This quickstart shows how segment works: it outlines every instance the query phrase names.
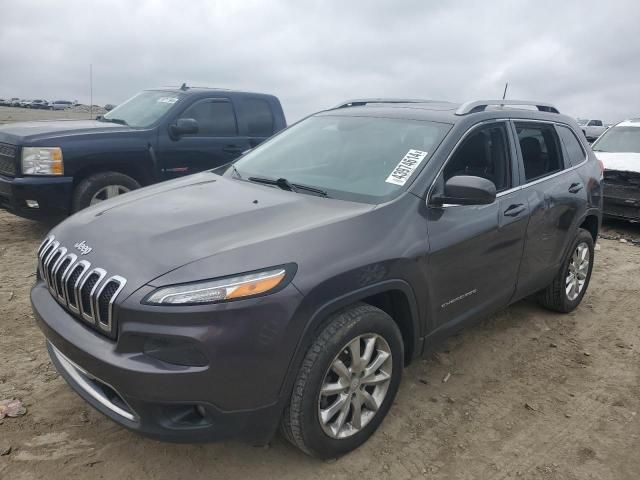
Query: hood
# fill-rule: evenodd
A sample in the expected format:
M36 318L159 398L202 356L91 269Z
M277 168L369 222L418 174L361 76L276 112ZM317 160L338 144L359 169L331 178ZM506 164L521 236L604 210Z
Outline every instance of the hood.
M0 126L0 142L15 144L29 143L41 140L52 139L75 135L91 134L112 132L132 131L133 129L124 125L94 120L53 120L49 121L40 121L11 123Z
M141 286L159 276L192 262L213 256L226 255L227 261L234 259L228 267L237 271L225 272L222 263L216 263L216 271L202 272L202 277L207 278L285 263L285 259L294 247L296 232L306 232L373 210L374 206L285 191L270 187L222 177L206 172L138 190L79 212L63 222L52 231L58 241L79 256L74 244L82 242L92 250L81 257L111 274L121 275L128 279L128 287Z
M602 152L594 151L596 157L603 162L605 170L627 171L640 173L640 153L630 152Z

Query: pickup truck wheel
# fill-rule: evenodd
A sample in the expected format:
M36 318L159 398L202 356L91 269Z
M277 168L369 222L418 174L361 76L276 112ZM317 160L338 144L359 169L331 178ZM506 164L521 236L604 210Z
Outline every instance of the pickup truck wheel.
M380 309L364 304L359 304L333 316L308 350L297 377L289 404L285 410L281 427L286 438L307 454L321 458L335 458L360 446L371 436L383 420L391 406L399 386L403 367L403 346L401 333L392 318Z
M74 190L72 208L74 212L108 199L112 198L136 189L140 187L140 184L132 178L119 172L102 172L90 176L82 180Z
M538 294L538 301L545 307L551 310L563 313L567 313L573 310L579 305L587 290L592 272L594 256L594 241L590 233L584 229L579 229L573 243L568 257L553 282L544 290Z

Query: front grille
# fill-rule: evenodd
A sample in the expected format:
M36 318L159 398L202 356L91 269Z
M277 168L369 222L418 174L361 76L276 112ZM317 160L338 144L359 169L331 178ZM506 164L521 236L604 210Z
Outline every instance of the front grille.
M86 260L79 260L77 255L70 253L56 240L54 236L49 236L41 245L38 250L38 266L41 277L45 282L54 298L72 313L75 317L88 323L94 328L100 332L114 338L116 334L113 311L113 305L116 298L126 284L126 279L117 275L107 277L107 272L101 268L92 268L90 263Z
M2 143L0 143L0 174L7 176L14 177L16 174L16 157L17 147L13 145Z

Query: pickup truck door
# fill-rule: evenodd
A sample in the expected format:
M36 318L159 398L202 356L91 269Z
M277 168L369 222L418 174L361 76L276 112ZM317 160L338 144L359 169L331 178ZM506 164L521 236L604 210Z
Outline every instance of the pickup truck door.
M432 328L451 327L506 306L514 294L521 259L524 237L529 215L528 203L517 187L518 173L512 132L507 121L497 121L472 127L449 159L434 186L441 185L449 178L455 175L471 175L484 177L494 182L498 193L495 201L487 205L462 205L428 206L429 259L428 263L429 297L432 301Z
M248 138L244 136L239 136L238 127L235 110L231 100L224 98L204 98L196 101L187 106L170 121L166 129L161 129L159 135L157 156L164 179L190 174L217 167L232 161L251 146ZM177 136L171 134L170 128L179 118L189 118L197 121L199 129L197 133Z

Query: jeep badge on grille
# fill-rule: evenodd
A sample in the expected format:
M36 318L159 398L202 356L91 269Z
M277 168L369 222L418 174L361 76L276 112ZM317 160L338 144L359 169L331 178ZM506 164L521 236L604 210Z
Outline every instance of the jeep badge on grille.
M80 242L79 242L74 245L75 248L81 252L81 255L85 255L91 252L92 251L92 247L90 247L86 244L84 240Z

